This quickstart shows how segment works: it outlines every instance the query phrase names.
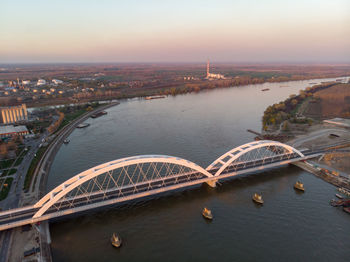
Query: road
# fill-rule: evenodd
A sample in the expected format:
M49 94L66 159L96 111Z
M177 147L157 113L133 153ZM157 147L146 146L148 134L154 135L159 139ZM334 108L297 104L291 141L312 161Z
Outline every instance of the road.
M17 173L13 176L14 178L8 196L5 200L2 201L2 210L12 209L18 207L23 187L26 174L31 163L42 139L45 136L43 135L38 138L39 139L29 140L25 141L25 146L30 148L24 157L21 163L17 168ZM0 241L0 261L7 261L8 252L11 238L12 236L12 230L8 230L3 233L0 232L0 235L2 235L2 239Z
M112 103L110 104L104 105L90 112L86 113L59 131L56 137L44 154L39 163L34 174L31 187L37 198L45 191L47 176L43 176L42 180L42 175L48 173L52 162L55 155L63 141L75 128L78 124L84 121L94 113L98 112L112 106L119 104L120 103ZM47 131L37 139L30 139L24 144L31 147L18 167L17 173L14 178L8 197L1 203L1 207L3 210L12 209L18 207L23 190L24 182L29 167L37 151L42 140L48 136ZM3 233L0 232L0 262L7 261L7 258L12 235L12 230L8 230Z
M309 134L305 137L303 135L303 137L291 140L288 144L296 148L300 147L302 144L306 142L323 136L332 133L339 134L337 133L349 134L349 132L348 130L340 129L321 129L323 130L318 130L313 132Z

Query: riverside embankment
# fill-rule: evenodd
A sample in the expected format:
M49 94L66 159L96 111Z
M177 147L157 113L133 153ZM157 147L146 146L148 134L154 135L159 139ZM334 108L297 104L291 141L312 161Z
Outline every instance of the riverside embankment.
M103 105L92 111L85 113L65 126L56 133L55 137L48 146L48 147L36 166L29 190L27 193L22 193L19 206L22 206L35 203L45 192L46 185L50 168L55 156L63 142L73 131L77 125L83 122L93 114L109 108L119 104L118 102L115 102ZM23 252L34 247L39 247L40 251L35 255L38 261L52 261L50 245L51 241L48 221L37 225L36 225L28 231L24 231L19 228L12 230L11 237L9 237L9 249L8 260L4 261L17 261L23 258Z

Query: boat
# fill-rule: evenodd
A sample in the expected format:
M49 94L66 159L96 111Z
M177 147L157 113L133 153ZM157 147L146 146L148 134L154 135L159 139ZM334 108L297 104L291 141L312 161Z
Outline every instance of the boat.
M349 213L350 215L350 207L343 207L343 211Z
M252 198L253 201L259 204L263 204L264 202L261 195L260 195L256 193L255 193Z
M145 97L146 100L159 99L167 97L163 95L157 95L155 96L149 96Z
M96 118L107 114L107 112L105 111L102 111L95 113L91 115L91 118Z
M330 205L334 207L336 207L341 206L343 202L341 200L337 200L333 199L330 201Z
M339 194L335 194L336 197L340 199L344 199L342 198L344 197Z
M67 144L71 141L67 139L66 139L62 142L65 144Z
M350 191L348 189L341 187L342 188L338 188L338 191L344 194L345 195L350 196Z
M90 126L90 124L88 123L84 123L77 125L76 129L77 128L84 128Z
M111 238L111 244L115 247L119 248L121 246L122 242L121 237L114 233L113 234Z
M211 210L210 210L205 207L202 212L203 217L205 217L207 219L212 220L213 218L213 214L212 216Z
M265 88L260 91L266 91L271 90L269 88Z
M302 183L299 181L297 181L294 186L294 190L295 189L302 191L305 191L303 183Z

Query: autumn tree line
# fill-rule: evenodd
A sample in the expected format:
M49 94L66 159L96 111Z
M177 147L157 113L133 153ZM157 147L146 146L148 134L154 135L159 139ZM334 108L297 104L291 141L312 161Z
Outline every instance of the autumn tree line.
M57 111L59 112L58 113L59 117L57 121L56 121L47 128L47 129L50 134L54 133L59 127L63 121L65 116L66 115L62 112Z

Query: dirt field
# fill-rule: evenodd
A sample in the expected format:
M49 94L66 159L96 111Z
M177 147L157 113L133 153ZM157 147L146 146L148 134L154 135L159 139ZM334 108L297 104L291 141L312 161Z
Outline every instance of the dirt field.
M322 163L326 165L331 166L334 168L344 172L350 174L350 160L349 162L350 156L350 152L333 152L335 153L330 153L325 155L321 162Z
M350 84L339 84L329 88L319 91L314 94L314 99L308 104L308 108L304 112L305 116L310 117L316 119L323 119L337 117L341 117L350 118Z

